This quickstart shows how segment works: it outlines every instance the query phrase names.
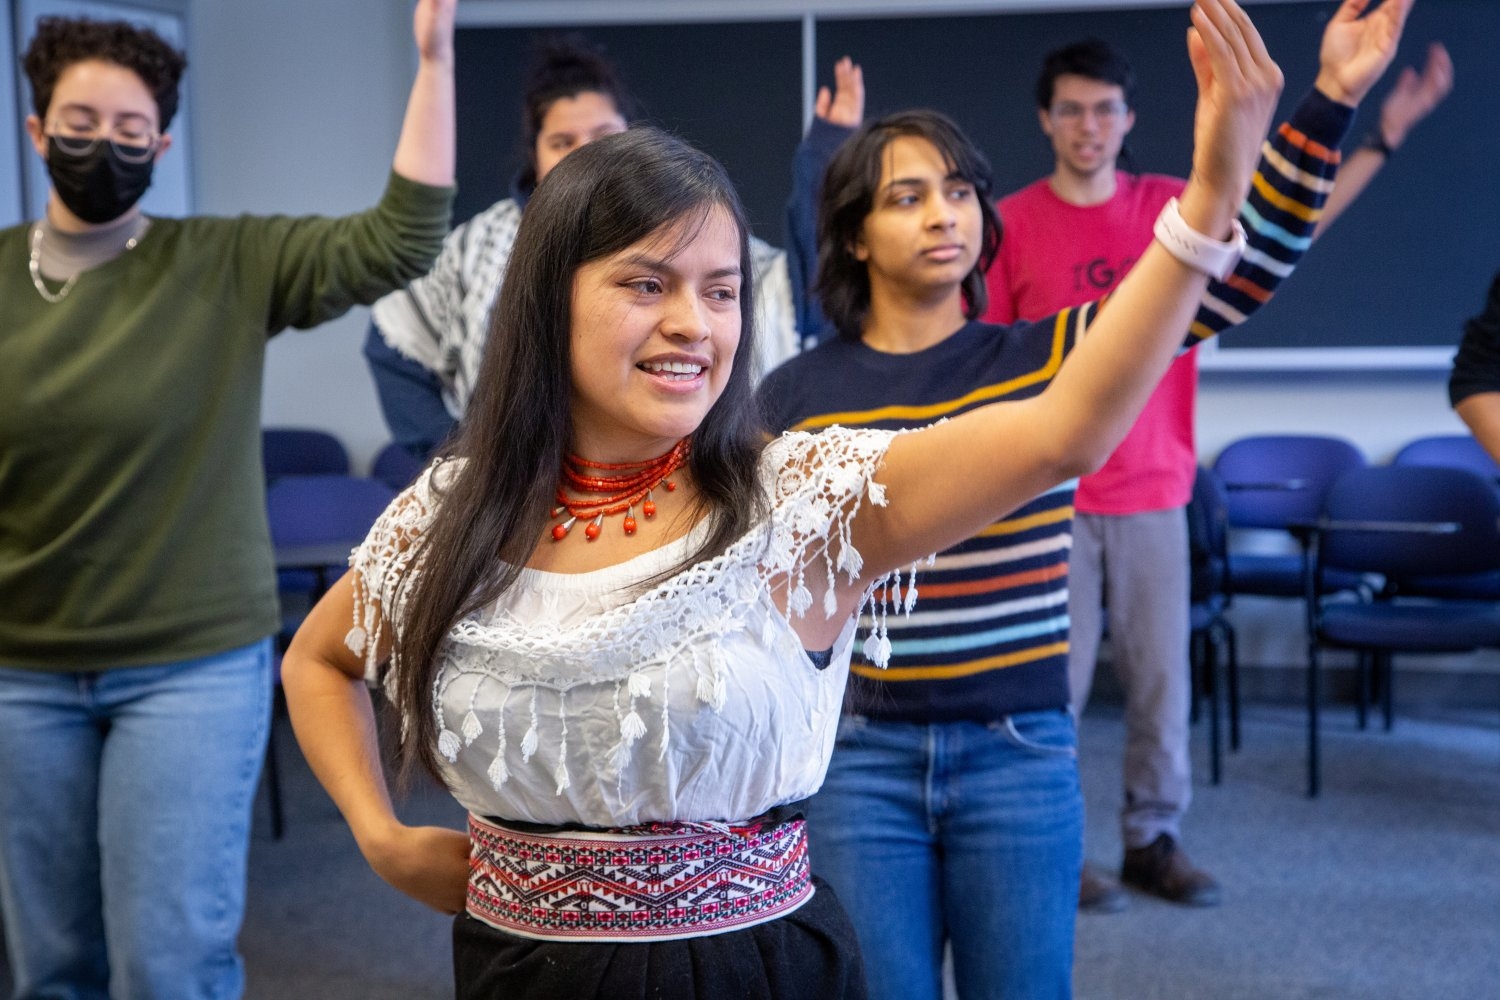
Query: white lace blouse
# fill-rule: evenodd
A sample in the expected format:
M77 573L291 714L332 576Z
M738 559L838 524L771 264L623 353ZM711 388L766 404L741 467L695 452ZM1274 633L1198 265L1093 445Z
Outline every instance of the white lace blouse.
M874 478L892 435L888 432L834 428L818 435L790 433L766 447L759 474L772 503L770 515L724 552L643 590L644 583L680 562L702 539L703 524L678 541L606 569L576 575L527 570L496 604L455 624L439 653L442 663L432 692L447 783L460 803L475 814L538 823L617 827L662 820L735 822L810 795L821 785L832 748L851 655L855 618L841 631L827 669L815 669L788 619L814 607L832 615L836 574L854 579L862 561L850 542L850 524L865 500L883 506L884 491ZM420 540L454 466L439 463L397 498L354 553L355 621L347 640L375 679L380 629L402 626L402 577L431 570L422 565ZM890 649L883 622L889 609L909 610L915 598L914 570L871 581L864 600L875 621L863 648L872 660L883 665ZM783 583L787 606L777 607L770 595ZM388 686L401 665L385 671Z

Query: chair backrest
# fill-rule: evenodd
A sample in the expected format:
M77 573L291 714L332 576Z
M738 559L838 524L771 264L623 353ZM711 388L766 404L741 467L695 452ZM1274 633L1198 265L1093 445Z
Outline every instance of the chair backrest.
M1330 484L1346 471L1367 466L1365 456L1353 443L1341 438L1311 435L1266 435L1243 438L1229 444L1220 454L1212 467L1226 486L1229 525L1248 528L1285 528L1290 524L1315 520L1322 509L1324 496Z
M1428 436L1416 439L1403 446L1392 459L1392 465L1414 465L1465 469L1484 477L1493 485L1500 481L1500 466L1471 435L1464 434Z
M396 442L390 442L377 455L371 471L371 476L398 491L410 484L425 467L424 463L404 447Z
M1323 518L1335 526L1341 522L1367 525L1362 529L1324 531L1319 553L1325 567L1384 574L1390 582L1406 577L1471 574L1500 569L1500 497L1490 482L1467 470L1436 467L1392 465L1353 470L1340 477L1328 490ZM1426 525L1426 530L1390 530L1397 524Z
M374 479L341 475L288 475L278 479L267 488L267 508L273 542L278 546L308 545L332 542L348 542L351 546L363 540L370 527L395 496L395 490Z
M350 461L346 450L337 437L325 431L299 428L263 428L262 433L262 460L268 484L281 476L322 474L347 475L350 471Z
M1227 588L1228 542L1227 496L1222 481L1213 470L1200 466L1197 470L1191 499L1187 508L1190 567L1190 601L1196 604L1223 594Z

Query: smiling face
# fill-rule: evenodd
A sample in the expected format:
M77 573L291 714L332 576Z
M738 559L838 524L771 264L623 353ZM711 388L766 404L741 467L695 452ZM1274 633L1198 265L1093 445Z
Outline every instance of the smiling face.
M602 136L625 131L627 123L609 96L595 91L584 91L570 97L557 98L547 109L535 142L534 153L536 178L539 183L553 167L571 152Z
M1054 81L1052 103L1048 108L1038 110L1041 127L1052 143L1058 167L1082 178L1091 178L1103 172L1113 173L1125 139L1134 125L1135 116L1126 103L1123 88L1116 84L1072 74L1063 74Z
M570 341L573 450L582 457L605 462L643 461L661 455L698 427L728 382L741 332L741 233L731 213L717 205L669 224L619 252L578 267L572 288Z
M860 237L854 249L855 257L867 265L873 299L893 293L929 298L936 294L958 294L963 280L975 267L982 243L983 223L974 185L957 174L953 166L932 142L916 136L897 136L882 151L882 174Z

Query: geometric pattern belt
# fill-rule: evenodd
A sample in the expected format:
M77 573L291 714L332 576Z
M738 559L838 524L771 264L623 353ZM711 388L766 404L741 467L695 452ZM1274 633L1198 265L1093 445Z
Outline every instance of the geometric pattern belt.
M798 819L776 824L655 823L605 832L577 831L548 834L525 833L501 827L470 814L471 856L466 908L469 915L497 929L525 937L586 942L665 940L721 933L768 921L797 909L813 895L804 821Z

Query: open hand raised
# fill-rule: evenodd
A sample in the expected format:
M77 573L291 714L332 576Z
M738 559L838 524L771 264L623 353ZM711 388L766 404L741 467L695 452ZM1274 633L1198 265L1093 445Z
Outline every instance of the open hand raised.
M815 101L815 113L817 117L835 125L854 129L861 124L864 112L865 94L861 67L846 56L834 63L835 87L831 93L827 86L819 88Z
M413 16L413 31L419 55L423 60L432 60L446 63L451 62L453 54L454 23L457 0L418 0Z
M1320 50L1320 69L1316 83L1317 88L1330 98L1356 107L1388 67L1395 55L1406 19L1415 0L1386 0L1375 11L1366 13L1372 0L1344 0L1325 30Z
M1452 60L1444 46L1435 42L1429 47L1427 59L1420 73L1412 67L1405 68L1382 105L1380 115L1380 130L1383 140L1393 149L1399 147L1404 141L1410 129L1430 114L1451 92L1454 81Z
M1182 197L1182 214L1193 227L1215 238L1223 238L1247 191L1283 84L1283 73L1271 58L1253 22L1233 0L1198 0L1192 10L1187 49L1200 91L1195 119L1192 181Z

